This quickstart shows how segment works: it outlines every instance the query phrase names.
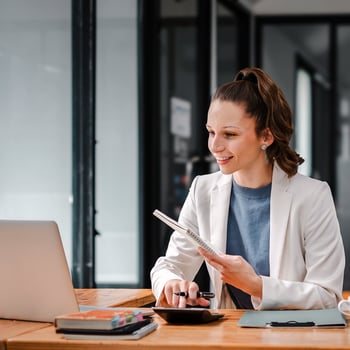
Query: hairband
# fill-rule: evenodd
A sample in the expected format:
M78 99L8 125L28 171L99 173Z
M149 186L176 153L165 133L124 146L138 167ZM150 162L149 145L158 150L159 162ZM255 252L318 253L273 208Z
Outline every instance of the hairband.
M251 82L255 84L257 84L257 80L255 76L252 74L247 74L249 75L244 75L241 77L242 78L237 80L242 80Z
M239 81L244 80L242 81L247 81L251 82L255 84L259 84L258 83L256 76L252 73L249 73L245 75L244 74L243 72L239 72L236 77L235 80L235 81Z

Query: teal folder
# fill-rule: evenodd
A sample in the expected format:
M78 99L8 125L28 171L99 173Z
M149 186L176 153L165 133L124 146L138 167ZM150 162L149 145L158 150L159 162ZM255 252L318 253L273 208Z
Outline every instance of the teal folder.
M333 328L343 328L347 326L346 321L341 313L335 308L331 309L313 310L279 310L245 311L244 313L238 322L238 325L242 327L310 327Z

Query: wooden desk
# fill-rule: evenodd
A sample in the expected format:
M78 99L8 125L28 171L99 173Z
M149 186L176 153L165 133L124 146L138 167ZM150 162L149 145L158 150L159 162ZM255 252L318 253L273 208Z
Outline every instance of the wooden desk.
M154 317L159 326L156 331L139 340L109 341L93 341L65 340L62 335L56 334L53 326L48 327L11 338L8 342L8 350L35 350L39 349L62 350L93 349L100 347L106 349L151 350L160 349L173 350L186 349L190 350L207 349L213 350L226 349L252 350L257 349L296 349L301 350L314 349L350 349L350 327L343 329L267 329L239 328L236 323L244 311L238 310L220 310L226 314L224 320L202 325L169 325L156 315Z
M94 305L104 307L139 307L153 303L155 299L150 289L76 289L77 300L79 304L86 305ZM13 337L46 327L52 326L50 323L20 321L0 319L0 350L6 349L6 340Z
M22 334L36 330L41 328L50 326L50 323L32 322L23 321L11 320L0 319L0 350L6 349L6 339Z
M75 289L79 305L80 304L85 305L94 305L104 307L140 307L149 305L155 302L155 298L151 290L152 289Z

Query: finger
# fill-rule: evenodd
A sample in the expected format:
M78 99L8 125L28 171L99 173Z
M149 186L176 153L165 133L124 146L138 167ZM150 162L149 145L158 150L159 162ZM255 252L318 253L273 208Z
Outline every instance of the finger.
M180 291L187 295L188 295L188 291L190 283L186 280L182 280L179 285ZM180 307L186 307L187 301L187 297L185 296L178 296L177 302L177 306Z
M209 264L215 269L220 272L221 272L224 270L224 266L226 265L220 264L222 263L216 261L212 259L207 259L206 257L206 262Z
M210 305L210 301L204 298L198 298L197 305L199 305L203 307L208 307Z
M210 253L206 250L201 247L199 247L197 248L199 253L204 257L209 259L210 258L214 255Z
M175 307L178 307L180 298L180 296L178 296L175 294L173 294L172 299L171 305Z
M165 289L164 295L165 293L166 300L168 304L173 305L174 305L174 295L172 287L170 290L170 288L166 290Z
M188 287L188 298L193 301L197 299L197 294L199 290L199 287L197 283L195 282L191 282Z
M180 284L180 280L172 280L174 281L170 281L165 285L164 292L166 299L166 300L169 305L176 306L178 305L178 297L173 293L181 290Z
M215 263L211 263L209 264L215 268L213 269L215 269L221 273L224 271L224 267L220 264Z
M187 300L186 296L179 296L178 299L179 297L178 302L178 307L183 308L185 308L187 304Z
M209 262L213 262L222 264L222 266L225 262L225 261L224 257L227 256L224 254L220 255L216 255L212 254L200 247L198 247L198 250L201 255Z

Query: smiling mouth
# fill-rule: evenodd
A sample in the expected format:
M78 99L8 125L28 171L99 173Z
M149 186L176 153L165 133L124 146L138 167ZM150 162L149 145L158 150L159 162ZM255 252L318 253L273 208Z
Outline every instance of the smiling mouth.
M218 162L223 161L224 161L234 158L231 156L227 157L217 157L216 159Z

